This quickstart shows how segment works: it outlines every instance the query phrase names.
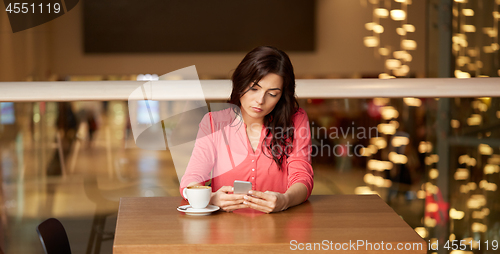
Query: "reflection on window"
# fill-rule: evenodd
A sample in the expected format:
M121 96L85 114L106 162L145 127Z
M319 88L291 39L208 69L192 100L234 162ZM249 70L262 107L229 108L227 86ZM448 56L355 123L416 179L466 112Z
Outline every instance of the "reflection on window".
M0 124L14 124L15 120L14 107L14 103L12 102L2 102L4 103L0 103Z
M159 113L159 103L158 101L146 100L142 101L138 101L137 120L139 124L153 124L158 121L160 120Z

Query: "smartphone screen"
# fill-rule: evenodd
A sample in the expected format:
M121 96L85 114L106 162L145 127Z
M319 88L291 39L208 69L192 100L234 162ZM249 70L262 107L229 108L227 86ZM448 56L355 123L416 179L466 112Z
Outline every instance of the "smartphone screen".
M233 188L234 186L234 194L247 194L249 190L252 190L252 183L247 181L243 181L235 180L234 183Z

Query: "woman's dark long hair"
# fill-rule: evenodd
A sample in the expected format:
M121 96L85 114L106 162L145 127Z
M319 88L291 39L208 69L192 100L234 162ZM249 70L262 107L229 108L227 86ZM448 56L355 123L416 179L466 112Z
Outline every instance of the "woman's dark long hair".
M282 164L285 158L292 152L293 148L294 128L293 129L292 115L297 111L299 106L295 96L295 78L292 64L287 54L279 49L269 46L259 46L248 53L235 70L231 78L233 86L231 96L228 102L241 108L240 98L250 90L252 82L259 82L262 78L268 74L273 73L282 77L283 81L282 95L278 102L272 111L264 117L264 125L266 128L266 132L262 148L266 147L270 155L264 153L267 157L272 158L278 166L279 170L282 170ZM267 137L271 137L270 142ZM266 152L266 149L261 150Z

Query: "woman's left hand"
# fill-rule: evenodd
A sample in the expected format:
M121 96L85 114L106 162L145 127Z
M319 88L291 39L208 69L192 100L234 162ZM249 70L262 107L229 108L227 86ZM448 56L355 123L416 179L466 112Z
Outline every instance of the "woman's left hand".
M269 191L263 192L252 190L248 193L253 196L244 196L244 204L247 204L251 208L267 213L275 212L285 210L287 207L288 202L287 198L284 194L276 192Z

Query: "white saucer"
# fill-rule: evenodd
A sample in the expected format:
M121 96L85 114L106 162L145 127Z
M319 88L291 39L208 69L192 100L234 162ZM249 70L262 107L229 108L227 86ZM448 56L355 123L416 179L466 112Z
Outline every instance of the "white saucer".
M193 215L198 216L207 215L220 209L220 207L213 205L209 205L205 208L201 209L197 209L193 208L189 205L185 205L177 208L178 211L186 213L188 215ZM183 208L188 208L185 210L183 210Z

